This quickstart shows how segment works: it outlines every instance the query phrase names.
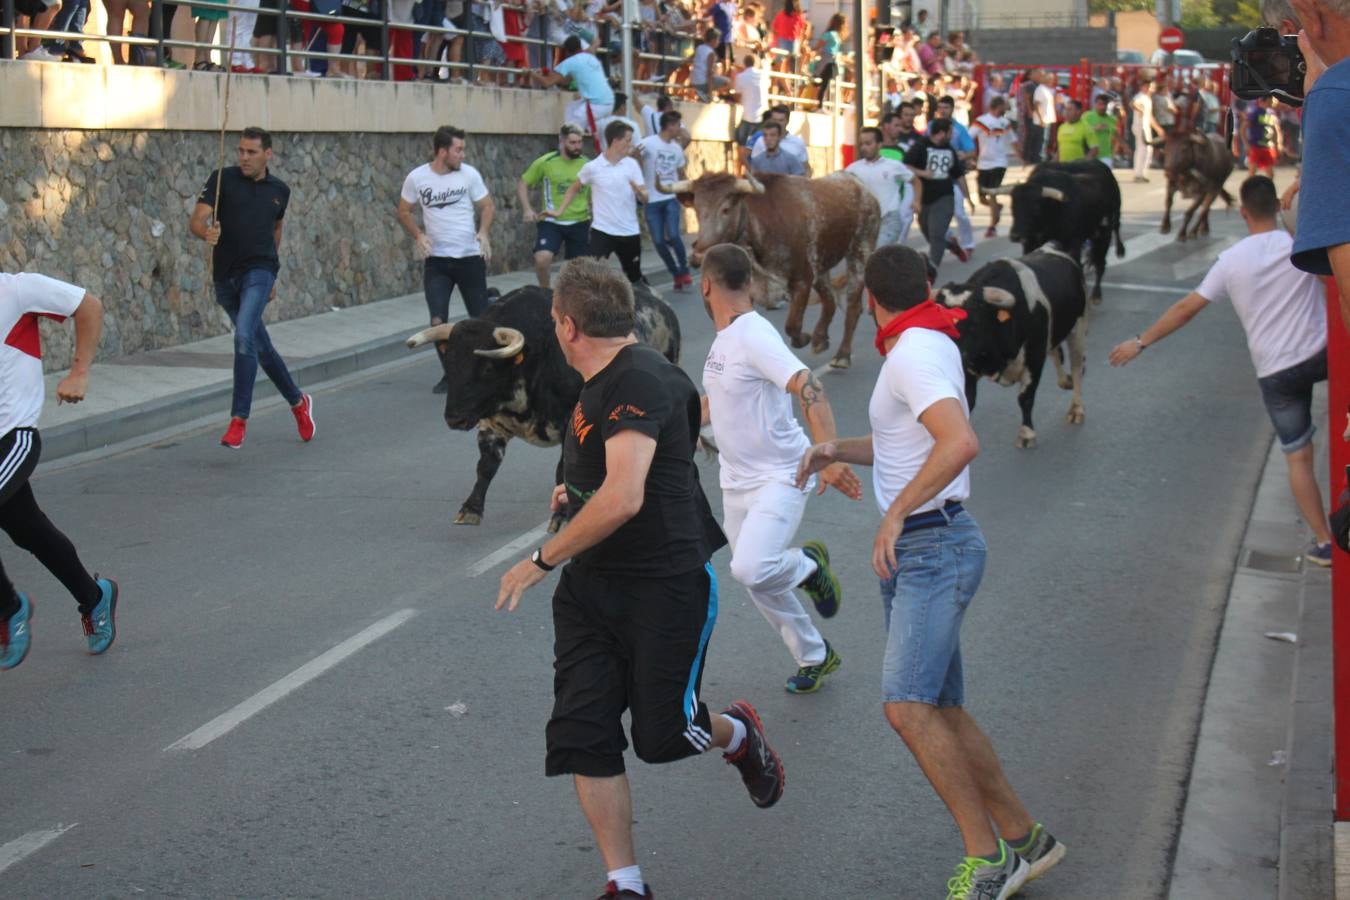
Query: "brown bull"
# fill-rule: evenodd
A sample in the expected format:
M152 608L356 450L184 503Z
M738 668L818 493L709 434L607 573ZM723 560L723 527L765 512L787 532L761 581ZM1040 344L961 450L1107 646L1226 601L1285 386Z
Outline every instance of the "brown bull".
M1233 170L1234 161L1224 141L1216 135L1204 135L1180 129L1168 135L1164 149L1164 163L1167 182L1164 214L1160 232L1167 235L1171 228L1171 213L1174 194L1178 191L1193 202L1185 214L1177 237L1178 241L1209 234L1208 212L1217 198L1222 197L1229 208L1234 198L1224 189L1224 183ZM1188 229L1198 209L1199 213L1193 228Z
M691 262L697 265L703 253L718 243L736 243L747 249L756 263L755 300L765 302L770 281L786 281L790 307L784 329L794 347L806 346L808 339L802 332L804 314L813 288L821 299L821 313L809 340L814 352L822 352L829 347L828 329L836 309L835 290L828 272L842 261L846 266L844 335L831 365L840 369L850 366L852 337L862 309L863 268L875 245L880 219L878 202L854 176L840 174L817 179L771 174L742 178L722 173L706 174L693 181L682 181L657 189L677 195L682 204L696 209L700 230L692 248Z

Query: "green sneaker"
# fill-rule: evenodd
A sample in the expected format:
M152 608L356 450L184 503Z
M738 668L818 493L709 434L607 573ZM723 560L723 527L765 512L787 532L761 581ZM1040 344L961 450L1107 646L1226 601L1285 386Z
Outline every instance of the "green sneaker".
M841 599L840 583L830 567L828 550L824 543L819 541L809 541L802 546L802 552L817 565L817 570L799 585L807 592L819 614L824 618L830 618L837 614Z
M1067 848L1053 837L1040 823L1036 823L1030 835L1025 843L1012 847L1013 851L1028 863L1030 869L1027 881L1035 880L1059 863L1066 856Z
M188 66L171 58L166 58L162 64L163 68L174 70L185 70Z
M1005 900L1017 893L1028 879L1029 865L1000 839L1001 860L995 862L979 857L967 857L958 866L955 874L947 883L948 892L947 900Z
M792 693L802 694L816 692L820 687L825 676L839 669L842 659L826 640L826 658L819 664L799 667L797 673L787 679L786 690Z

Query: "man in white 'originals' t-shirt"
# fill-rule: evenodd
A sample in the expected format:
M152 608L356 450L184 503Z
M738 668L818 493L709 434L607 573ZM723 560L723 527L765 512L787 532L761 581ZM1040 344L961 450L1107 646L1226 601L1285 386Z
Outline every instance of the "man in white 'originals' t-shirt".
M800 523L812 484L799 489L794 483L797 464L811 443L793 414L790 395L796 395L815 440L833 440L835 428L832 412L818 379L788 348L774 326L754 311L750 295L752 263L744 248L721 243L707 252L702 267L701 293L718 332L704 364L704 422L711 423L718 443L726 534L732 549L731 571L793 655L798 670L785 683L789 693L810 693L818 690L825 676L838 669L842 660L817 629L793 590L802 586L823 618L837 613L840 597L839 583L830 568L828 551L822 542L812 541L799 548L788 547ZM861 482L846 464L826 468L820 480L856 500L861 498Z

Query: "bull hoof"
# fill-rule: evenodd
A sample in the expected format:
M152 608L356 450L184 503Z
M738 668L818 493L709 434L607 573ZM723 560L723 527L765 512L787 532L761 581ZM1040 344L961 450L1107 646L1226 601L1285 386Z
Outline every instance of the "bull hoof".
M798 349L806 346L809 342L809 338L803 334L789 334L789 341L792 347Z
M1079 405L1072 405L1066 415L1065 419L1068 424L1077 425L1083 424L1085 420L1085 411L1083 407Z
M812 340L812 352L817 354L822 353L829 349L830 343L828 337L821 340Z
M1091 303L1095 306L1101 304L1103 299L1101 293L1093 294L1090 299Z
M782 308L785 305L781 299L775 299L771 300L767 300L762 303L763 308L770 311Z
M1178 234L1176 238L1177 242L1185 242L1189 239L1186 231L1182 229Z
M463 525L476 526L481 525L482 518L482 514L465 509L461 509L453 521L457 525Z
M831 368L838 369L847 369L851 367L851 356L847 356L841 354L832 359L829 364Z
M1073 379L1071 374L1065 374L1059 378L1057 382L1059 387L1064 390L1073 390Z
M1037 445L1037 438L1035 432L1031 429L1024 426L1020 429L1017 437L1015 441L1015 446L1019 449L1034 449Z
M1164 222L1160 228L1160 233L1165 235L1171 233L1171 228L1170 223Z
M556 534L566 522L566 517L561 513L554 513L550 518L547 525L547 533L552 534Z

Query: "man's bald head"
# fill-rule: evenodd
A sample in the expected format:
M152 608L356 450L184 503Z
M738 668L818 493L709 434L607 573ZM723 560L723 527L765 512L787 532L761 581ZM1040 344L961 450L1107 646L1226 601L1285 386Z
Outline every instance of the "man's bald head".
M714 246L705 254L702 264L704 276L718 286L728 291L739 293L749 290L753 273L753 263L747 251L737 244L723 243Z

